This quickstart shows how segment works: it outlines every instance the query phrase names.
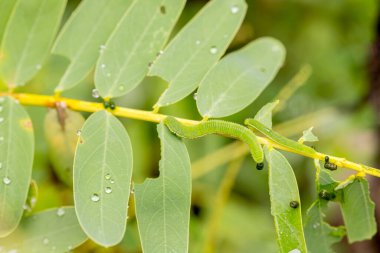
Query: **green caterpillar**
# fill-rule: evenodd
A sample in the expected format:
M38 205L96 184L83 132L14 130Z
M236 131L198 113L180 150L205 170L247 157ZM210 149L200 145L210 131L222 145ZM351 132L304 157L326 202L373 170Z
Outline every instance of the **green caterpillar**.
M263 169L263 164L264 156L263 151L260 145L257 140L256 135L251 131L242 125L230 122L219 120L211 120L197 124L198 125L188 126L184 125L173 117L169 116L164 119L164 124L168 127L170 131L174 133L178 136L184 138L192 139L201 137L210 134L217 134L234 138L244 142L249 146L252 156L254 160L257 164L257 169Z
M244 123L250 128L253 129L257 130L276 143L286 147L292 150L305 155L315 155L316 151L312 148L290 139L286 138L270 129L260 122L254 119L246 119Z

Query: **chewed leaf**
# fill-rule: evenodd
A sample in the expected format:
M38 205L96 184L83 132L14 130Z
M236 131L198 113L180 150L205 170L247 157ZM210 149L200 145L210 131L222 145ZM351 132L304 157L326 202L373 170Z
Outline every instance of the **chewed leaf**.
M317 253L322 252L327 253L331 253L333 252L331 248L332 244L340 241L345 234L345 231L343 227L333 227L324 221L324 210L327 204L318 200L313 203L307 212L305 226L305 238L307 243L308 253Z
M60 23L66 4L66 0L18 0L18 1L8 22L3 39L0 51L1 56L0 67L0 74L1 78L9 87L22 86L34 76L41 67L49 53L50 48Z
M56 91L62 91L73 87L79 83L91 70L94 66L101 50L114 28L133 1L131 0L97 0L95 5L93 0L84 0L71 16L64 26L57 39L53 48L52 53L61 55L68 58L70 62L59 82Z
M149 65L155 59L166 42L185 4L185 0L135 0L122 18L105 45L102 53L97 63L95 77L95 84L101 96L110 98L122 96L130 91L138 85L147 74Z
M17 1L13 0L3 0L1 1L0 2L0 46L1 44L1 43L4 33L8 20Z
M297 141L301 143L306 142L315 142L319 141L318 137L314 135L312 131L313 129L313 127L310 127L310 128L304 131L303 132L303 136Z
M87 239L87 237L80 227L73 207L61 207L37 213L22 220L19 227L10 235L4 239L0 239L0 252L34 253L51 252L67 252L84 243Z
M273 38L265 37L253 41L243 48L226 56L216 65L207 74L200 84L198 91L197 107L203 117L223 117L231 115L243 109L254 101L274 78L285 60L285 49L281 42Z
M343 194L344 198L341 203L341 207L344 221L347 231L348 240L351 243L358 241L369 239L376 233L377 227L375 217L375 207L373 202L370 198L368 185L368 181L363 178L357 178L354 182L346 186L343 190Z
M278 243L280 252L288 253L289 252L299 252L306 253L306 246L303 229L302 221L300 200L297 183L294 173L290 165L284 156L279 152L273 149L266 148L265 152L269 167L269 186L271 206L271 213L274 218Z
M160 107L175 103L188 95L196 89L202 79L209 70L220 58L225 52L236 33L242 22L246 12L247 6L244 0L214 0L207 3L205 7L199 11L197 15L180 31L154 63L150 70L149 75L161 77L169 83L169 87L161 96L155 106Z
M73 173L73 164L74 156L77 140L76 132L83 126L85 120L80 113L65 109L59 111L60 115L56 109L50 109L46 116L44 124L45 126L45 136L49 149L49 159L55 172L61 181L67 185L72 187Z
M31 176L34 151L34 140L32 124L28 115L24 109L16 101L9 97L0 97L0 187L0 237L6 236L16 228L22 216L24 210L23 206L26 202Z
M183 142L169 131L161 122L158 127L158 131L161 142L160 176L156 179L147 179L143 184L135 185L136 212L138 225L144 253L164 252L168 253L173 252L183 253L188 252L189 234L189 225L191 198L191 168L190 161L187 150Z
M92 114L86 121L80 133L74 160L74 195L75 207L78 218L81 225L86 234L93 240L99 244L107 247L119 243L123 238L126 227L127 214L132 170L132 149L129 137L125 129L118 119L111 114L103 110Z
M257 113L254 118L256 120L260 122L264 125L270 129L272 128L272 112L274 108L278 105L279 101L280 100L276 100L276 101L269 103L262 107Z

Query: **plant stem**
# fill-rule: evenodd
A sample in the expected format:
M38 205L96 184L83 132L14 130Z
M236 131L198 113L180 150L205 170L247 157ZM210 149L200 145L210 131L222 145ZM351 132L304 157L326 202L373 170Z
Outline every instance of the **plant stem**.
M105 109L102 103L90 102L60 97L61 96L52 96L21 93L0 93L0 96L10 96L19 101L20 104L25 105L48 107L55 107L57 103L64 103L70 110L89 112L94 112ZM167 115L155 113L151 111L140 110L117 106L114 110L108 110L113 114L120 117L140 120L158 123L162 121ZM344 158L329 156L330 162L335 164L340 167L351 169L368 174L373 176L380 177L380 170L367 166L349 161ZM273 142L265 137L257 137L258 141L262 144L271 146L275 148L305 156L315 159L318 159L324 161L326 154L317 152L312 155L300 153L297 151ZM186 125L195 125L201 122L189 119L177 118L177 120Z

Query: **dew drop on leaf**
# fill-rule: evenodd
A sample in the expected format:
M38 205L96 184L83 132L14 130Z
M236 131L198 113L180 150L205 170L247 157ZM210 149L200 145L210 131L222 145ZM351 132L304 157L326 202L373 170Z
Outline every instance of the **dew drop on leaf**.
M96 202L98 202L100 199L99 195L95 193L91 196L91 201Z
M111 176L108 172L105 176L106 181L107 180L110 180L111 178Z
M194 100L197 100L197 93L196 91L193 95Z
M77 130L76 135L79 136L81 135L81 130L79 130L81 129Z
M58 208L56 213L58 217L59 216L60 217L64 215L65 214L65 210L62 208Z
M105 193L109 194L112 193L112 188L110 187L105 187Z
M216 46L212 46L210 49L210 53L212 54L216 54L218 51L217 47Z
M9 177L5 177L3 178L3 182L6 186L7 185L11 184L12 181L11 180Z
M102 69L106 68L106 65L105 64L101 64L100 66Z
M46 245L50 242L48 238L44 238L43 240L43 244L44 244Z
M234 5L230 8L231 13L234 14L238 13L240 9L239 8L238 6Z
M99 92L97 89L93 89L92 92L92 97L95 98L99 98L100 97Z

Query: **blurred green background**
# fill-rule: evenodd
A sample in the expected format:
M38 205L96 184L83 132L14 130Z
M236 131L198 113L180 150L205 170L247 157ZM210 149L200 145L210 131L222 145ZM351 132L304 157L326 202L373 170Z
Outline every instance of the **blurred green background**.
M313 71L310 76L283 105L282 109L273 117L278 131L297 140L302 135L302 131L312 126L320 141L314 145L318 150L374 166L378 155L375 134L376 119L374 110L366 100L369 91L368 72L368 57L374 36L376 19L378 14L378 2L374 0L335 0L331 1L303 0L247 0L249 8L246 19L229 50L233 51L261 36L272 36L282 41L287 49L286 63L272 84L250 107L227 119L241 123L246 118L254 115L260 107L273 100L300 69ZM216 252L277 252L273 222L270 212L266 170L260 172L256 171L250 157L242 161L229 197L224 204L217 204L218 192L225 177L229 164L224 164L193 180L193 202L190 233L190 252L203 252L207 249ZM43 122L47 109L29 107L28 111L32 114L36 133L36 157L33 170L33 177L37 182L39 190L38 200L34 211L73 203L71 190L57 180L48 157L48 149L44 134ZM123 119L131 138L134 151L134 183L140 183L147 177L157 176L160 151L155 124L133 120ZM157 78L146 78L138 88L126 96L117 100L117 105L149 110L166 87L165 83ZM316 196L314 184L314 169L312 160L286 153L297 175L304 213ZM21 91L51 95L65 62L61 58L51 57L34 80ZM89 241L74 252L141 252L134 213L130 213L130 218L125 238L119 246L104 250ZM209 136L195 141L186 141L192 163L228 144L232 141L218 136ZM162 113L193 119L200 119L193 95L176 104L162 109ZM91 92L94 86L90 75L81 85L62 95L92 101ZM177 32L207 1L189 1L175 31ZM331 206L328 218L334 225L341 224L340 212L335 206ZM65 21L80 1L70 0L65 15ZM344 241L335 247L338 252L353 252ZM350 171L341 171L337 177L345 178ZM208 160L210 164L219 158Z

